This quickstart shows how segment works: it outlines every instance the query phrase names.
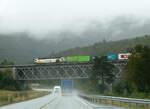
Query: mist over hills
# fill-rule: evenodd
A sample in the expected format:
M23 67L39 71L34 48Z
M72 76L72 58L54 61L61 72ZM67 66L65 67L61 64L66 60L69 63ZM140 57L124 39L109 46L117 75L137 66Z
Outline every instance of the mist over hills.
M24 33L15 33L11 34L0 34L0 61L6 59L10 61L14 61L16 63L31 63L33 62L33 58L42 57L43 57L51 53L52 53L65 50L71 48L76 47L78 45L82 46L82 40L78 42L78 39L77 41L67 38L62 38L61 41L52 40L51 38L45 38L41 40L35 39L30 37L28 34Z
M93 44L93 45L85 47L78 47L71 49L61 52L59 52L55 54L52 54L48 57L59 56L94 56L108 54L113 54L124 53L128 53L130 49L130 48L134 47L139 44L143 45L150 46L150 35L146 35L142 37L138 37L131 39L127 39L116 41L112 41L106 42L106 41Z
M73 26L69 29L62 30L55 32L50 32L43 37L42 39L38 39L33 36L32 34L24 32L21 32L0 34L0 61L4 60L2 59L7 59L16 63L32 63L33 58L40 57L44 57L49 55L50 54L55 54L61 51L60 55L79 55L77 51L76 50L83 50L84 49L76 49L82 47L88 46L93 44L97 46L91 46L91 49L96 50L98 51L94 53L102 53L102 52L102 51L98 46L102 46L103 48L105 47L102 43L104 40L108 42L107 47L110 46L110 48L112 47L111 42L108 41L113 41L125 39L132 38L139 36L142 36L146 34L150 34L150 21L148 20L135 19L130 17L125 17L121 16L114 19L108 22L104 22L96 20L92 21L90 21L78 31L74 31ZM86 52L79 54L82 55L90 55L90 53ZM72 49L68 51L62 52L62 51L70 49ZM89 50L88 47L87 48L83 48L88 50ZM71 48L76 48L75 50ZM107 53L108 52L104 52L103 53Z

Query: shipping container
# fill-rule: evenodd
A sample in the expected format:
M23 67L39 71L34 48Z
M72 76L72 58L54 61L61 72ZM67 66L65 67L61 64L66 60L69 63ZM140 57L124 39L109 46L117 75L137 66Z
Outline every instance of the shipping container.
M100 58L101 56L102 55L99 55L95 56L90 56L90 61L92 61L96 58Z
M72 95L73 84L72 80L63 80L61 81L62 95Z
M118 54L118 59L121 60L127 60L128 58L131 54L132 53L122 53Z
M95 56L91 56L90 58L90 61L92 61L96 58L101 58L103 56L107 56L105 55L99 55Z
M66 62L76 62L78 60L77 56L68 56L66 60L68 61Z
M86 62L90 61L90 56L68 56L67 58L67 62Z
M90 56L78 56L78 60L79 62L90 61Z
M107 60L110 61L114 60L118 60L118 55L114 54L108 54L103 56L107 56Z

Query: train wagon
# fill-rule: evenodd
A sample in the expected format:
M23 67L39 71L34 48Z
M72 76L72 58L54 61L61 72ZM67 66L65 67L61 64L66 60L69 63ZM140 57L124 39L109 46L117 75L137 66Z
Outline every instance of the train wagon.
M131 56L131 53L119 53L118 56L118 60L128 60L129 56Z
M108 61L118 60L118 55L116 54L108 54L103 56L106 56Z
M68 56L66 59L67 62L89 62L90 60L90 56Z
M104 55L92 56L90 57L90 61L93 61L96 57L101 58L102 56L106 56L107 60L109 61L118 60L118 55L116 54L106 54L108 55Z

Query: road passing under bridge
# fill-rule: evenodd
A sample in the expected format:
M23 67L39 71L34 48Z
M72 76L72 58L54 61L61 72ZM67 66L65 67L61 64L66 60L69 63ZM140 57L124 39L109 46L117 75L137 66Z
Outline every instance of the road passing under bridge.
M80 79L89 78L91 73L92 73L92 69L93 63L89 62L85 62L79 63L73 62L75 63L60 63L42 64L38 64L20 65L6 66L2 66L0 67L1 69L8 68L12 68L13 76L16 80L40 80L57 79ZM118 70L118 72L121 72L121 67L125 65L128 62L122 61L111 61L110 63L114 64Z

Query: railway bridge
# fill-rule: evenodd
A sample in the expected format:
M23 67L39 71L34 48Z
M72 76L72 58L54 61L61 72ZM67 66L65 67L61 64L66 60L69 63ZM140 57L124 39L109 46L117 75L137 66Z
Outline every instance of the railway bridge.
M80 79L89 78L91 73L92 73L92 69L93 63L85 62L83 63L60 63L42 64L38 64L20 65L4 66L2 67L1 65L0 69L11 68L13 73L13 77L17 80L40 80L57 79ZM114 64L117 67L118 71L118 73L116 75L117 78L119 78L121 73L122 67L128 62L122 61L115 61L110 63Z

